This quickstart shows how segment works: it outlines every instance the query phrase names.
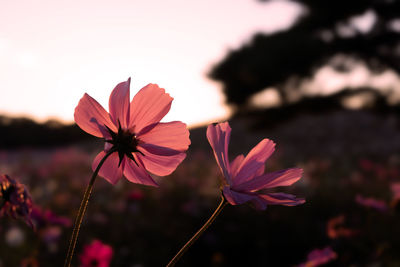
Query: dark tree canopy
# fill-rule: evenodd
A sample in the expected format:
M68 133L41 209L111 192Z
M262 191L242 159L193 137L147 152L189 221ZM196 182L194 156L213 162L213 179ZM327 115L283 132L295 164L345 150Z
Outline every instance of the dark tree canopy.
M340 0L332 1L310 0L294 0L304 6L305 13L294 26L287 30L268 34L257 33L249 43L238 49L229 53L223 61L214 66L209 75L213 79L222 82L228 103L240 107L246 106L250 97L266 88L271 87L277 88L283 103L287 102L287 86L290 80L290 86L299 87L300 83L306 79L312 77L315 72L323 66L330 65L339 71L348 71L351 67L345 59L351 58L355 61L366 64L372 72L379 72L390 69L400 73L400 1L390 0ZM370 31L364 32L356 27L352 21L355 17L361 16L367 12L372 12L376 18Z

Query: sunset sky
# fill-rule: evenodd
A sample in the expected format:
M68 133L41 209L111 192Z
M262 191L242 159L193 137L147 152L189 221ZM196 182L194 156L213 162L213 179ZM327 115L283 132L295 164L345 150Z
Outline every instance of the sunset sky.
M224 105L224 98L219 84L209 80L206 76L212 65L219 62L230 50L240 47L257 31L268 32L286 28L293 24L302 12L301 7L296 4L283 1L263 3L254 0L220 1L205 0L201 1L172 0L168 1L140 1L126 0L108 1L90 0L86 1L4 0L0 2L0 88L2 95L0 99L0 113L14 116L26 115L41 121L51 118L55 118L72 123L74 109L82 95L86 92L92 96L108 109L108 98L111 91L117 83L132 77L131 97L142 87L149 83L157 83L175 98L171 111L164 120L180 120L192 125L226 118L229 114L229 108Z

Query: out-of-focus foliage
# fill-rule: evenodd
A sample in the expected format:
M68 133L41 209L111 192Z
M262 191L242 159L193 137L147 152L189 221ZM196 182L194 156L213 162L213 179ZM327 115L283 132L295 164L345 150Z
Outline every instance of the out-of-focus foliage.
M287 30L268 34L256 33L251 41L240 48L229 52L225 58L213 68L209 75L213 79L222 82L228 103L240 108L247 107L249 99L252 95L264 89L272 87L278 90L283 104L287 103L293 90L299 90L305 80L311 78L321 67L329 65L341 72L349 72L356 64L366 64L371 71L377 73L387 70L391 70L400 73L400 2L389 0L359 0L351 1L343 0L331 1L309 0L294 0L303 6L304 12L296 24ZM356 22L361 19L368 20L373 24L369 29L365 29Z

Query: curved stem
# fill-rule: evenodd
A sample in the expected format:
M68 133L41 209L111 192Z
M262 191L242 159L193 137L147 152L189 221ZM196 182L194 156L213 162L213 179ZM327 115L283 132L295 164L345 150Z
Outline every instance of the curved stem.
M105 161L111 154L115 152L115 151L116 150L112 149L107 152L107 153L102 159L99 163L96 169L93 174L84 194L83 198L81 202L77 216L75 222L73 231L71 237L67 254L64 265L64 267L70 267L71 265L72 260L77 240L82 222L88 205L89 199L91 195L94 183L101 167Z
M207 229L214 221L218 215L219 215L222 210L228 203L222 193L221 197L221 201L218 207L207 221L195 234L180 250L168 264L167 267L172 267L173 265L174 267L177 262L190 247Z

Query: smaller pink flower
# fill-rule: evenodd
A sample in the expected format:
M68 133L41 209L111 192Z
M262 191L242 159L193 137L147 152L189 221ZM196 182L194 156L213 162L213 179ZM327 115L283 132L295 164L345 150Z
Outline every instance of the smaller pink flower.
M141 89L130 102L130 77L127 81L119 83L111 93L109 100L109 113L104 109L98 102L87 94L82 97L75 109L74 117L75 121L80 128L90 134L104 139L106 143L103 151L96 156L92 166L93 170L97 168L98 164L110 150L114 152L106 159L98 174L114 185L124 176L131 182L146 185L158 186L148 172L161 176L170 175L186 157L186 151L190 143L189 133L185 124L179 121L164 123L159 122L170 110L173 98L162 89L155 84L149 84Z
M105 244L98 240L94 240L90 245L86 245L83 250L83 252L80 256L81 267L109 267L113 255L113 251L112 247L106 244Z
M15 219L20 218L24 220L29 226L34 227L31 220L32 202L30 195L24 185L6 175L0 175L0 218L5 214Z
M316 267L327 263L337 258L337 254L329 247L327 247L323 249L315 249L311 251L308 255L307 260L306 262L299 265L297 266L300 267Z
M294 183L300 179L302 174L302 169L298 168L288 169L264 174L265 166L266 161L274 151L275 143L268 139L263 140L249 152L247 156L241 155L237 156L231 163L228 158L228 146L230 138L231 129L228 123L226 122L215 125L209 125L207 131L207 138L214 152L214 155L223 175L223 192L224 196L229 203L233 205L242 204L248 202L252 203L256 209L264 210L269 205L278 205L293 206L305 203L305 199L297 199L294 195L282 193L268 193L264 190L282 186L288 186Z

